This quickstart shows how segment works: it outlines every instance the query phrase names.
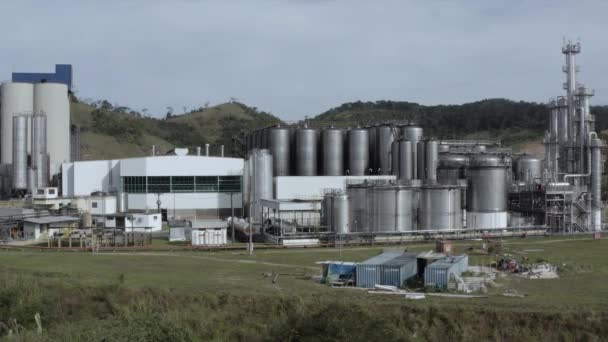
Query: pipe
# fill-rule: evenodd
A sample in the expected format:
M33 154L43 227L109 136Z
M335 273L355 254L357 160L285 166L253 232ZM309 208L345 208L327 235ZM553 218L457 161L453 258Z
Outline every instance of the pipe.
M152 145L152 156L155 156L156 154L156 145Z
M223 157L224 157L224 145L221 145L220 148L220 156Z
M205 144L205 154L208 158L209 154L210 144Z
M197 147L196 148L196 152L197 156L201 156L201 147L199 146Z

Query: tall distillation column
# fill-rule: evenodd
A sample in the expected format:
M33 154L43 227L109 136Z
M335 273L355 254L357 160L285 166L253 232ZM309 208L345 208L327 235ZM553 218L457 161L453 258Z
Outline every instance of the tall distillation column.
M566 57L566 64L562 69L565 74L566 72L566 82L563 86L567 93L566 99L567 103L568 119L568 135L569 139L568 158L568 172L576 172L575 165L574 148L576 145L578 133L575 125L576 119L575 93L576 87L576 76L578 69L575 63L575 55L580 53L581 47L579 42L575 43L570 41L563 43L562 52Z

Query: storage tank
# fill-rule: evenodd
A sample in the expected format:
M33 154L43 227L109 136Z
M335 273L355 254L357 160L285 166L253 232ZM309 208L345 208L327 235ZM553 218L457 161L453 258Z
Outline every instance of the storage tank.
M36 180L36 169L32 168L28 168L27 171L27 189L28 193L33 194L35 194L36 189L38 188Z
M12 155L13 151L12 147L13 117L19 115L27 114L31 115L34 110L34 85L29 83L17 83L5 82L0 87L0 124L1 128L0 133L0 158L2 164L8 164L12 163Z
M347 134L348 140L348 167L349 175L354 176L368 175L370 166L369 133L368 129L360 128L354 128L349 130Z
M333 208L332 204L333 194L330 192L326 193L325 193L322 204L323 212L323 218L322 223L327 227L327 231L331 231L332 229L332 212Z
M394 188L387 186L379 186L368 189L371 200L371 231L376 232L391 232L395 231L396 223L396 201Z
M439 183L444 184L457 185L459 179L466 179L466 171L468 167L469 163L469 157L465 155L459 154L448 153L444 153L439 155L439 159L437 169L437 179Z
M471 158L468 173L467 204L467 222L468 228L479 229L505 228L507 225L507 187L506 170L507 164L503 158L492 155L480 154Z
M13 140L11 144L12 148L12 161L13 169L12 173L13 177L13 184L12 188L16 190L23 190L27 189L28 183L27 145L28 137L27 130L29 118L28 116L20 115L12 117L12 133L11 135Z
M422 187L420 195L419 225L418 230L441 230L462 229L461 191L459 187L447 185L427 185Z
M317 133L316 129L304 127L302 128L298 128L295 133L296 145L296 175L301 176L317 176Z
M399 165L400 151L399 146L400 148L399 142L398 140L394 140L391 146L391 174L397 176L399 175Z
M425 143L425 178L428 183L437 183L437 175L438 153L438 142L433 140L427 140Z
M70 109L67 85L56 83L40 83L34 85L34 113L44 113L47 117L47 132L51 132L47 136L47 150L49 154L50 165L49 169L51 175L55 175L60 171L62 163L70 161L71 155L71 150L70 143L71 139L70 122Z
M377 146L377 126L368 126L369 138L369 166L370 172L367 174L377 174L378 166L378 154L376 146Z
M369 230L368 188L367 184L357 184L355 185L347 185L346 192L349 198L350 203L349 207L351 220L351 232L368 232Z
M36 184L38 188L47 187L49 179L49 170L47 148L47 119L45 115L35 114L31 119L31 157L32 167L35 168L36 174Z
M528 183L526 184L540 183L542 174L542 160L538 158L531 155L526 154L521 156L516 160L515 167L515 174L516 180L522 181Z
M386 175L390 174L390 163L391 161L390 156L391 146L394 139L393 129L391 125L387 124L377 126L377 136L376 151L378 160L377 169L378 174Z
M288 128L277 126L268 129L269 149L273 157L273 172L275 176L289 176L290 172L290 161L291 155L290 147L290 133Z
M408 186L395 186L396 206L396 214L395 231L402 232L417 230L417 212L419 204L419 188Z
M254 221L260 223L263 218L263 214L261 211L261 199L273 199L273 160L272 156L268 150L263 149L261 150L254 150L254 167L253 178L254 204L253 202L254 211L252 214Z
M326 176L342 176L344 173L344 130L331 127L323 130L321 135L322 143L322 174Z
M412 142L408 140L403 140L399 140L399 180L403 180L407 181L413 179L413 168L414 164L412 158Z
M413 179L421 179L418 173L418 169L417 162L418 164L417 149L417 142L422 140L423 134L424 132L422 128L416 125L405 125L400 127L400 134L403 138L412 142L412 159L413 165L412 169L413 175Z
M332 199L332 208L331 221L332 231L338 234L346 234L350 233L349 205L349 199L347 195L343 194L335 194Z
M416 156L417 160L416 162L417 172L416 170L417 178L417 179L424 180L426 179L426 173L425 164L426 160L425 153L426 151L425 146L425 142L423 141L418 141L416 144L416 151L417 149Z

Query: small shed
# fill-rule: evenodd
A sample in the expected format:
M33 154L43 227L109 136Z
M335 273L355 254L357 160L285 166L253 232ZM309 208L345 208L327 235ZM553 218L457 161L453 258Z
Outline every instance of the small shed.
M56 233L61 233L66 230L78 228L78 226L81 218L69 216L46 216L42 217L24 218L24 238L29 239L38 239L42 237L52 236Z
M417 253L411 253L386 252L371 258L357 265L356 270L356 287L372 288L376 285L387 285L399 287L403 287L408 280L415 277L417 273Z
M169 240L171 242L179 242L190 241L192 236L191 231L191 222L187 220L168 220L169 231L170 229Z
M468 267L468 256L464 255L457 256L448 256L438 260L427 266L424 272L424 281L425 287L430 287L440 289L447 289L450 281L456 281L461 278L462 273L467 271Z
M193 246L218 246L227 244L227 229L228 225L226 221L212 220L193 220L191 223L191 240Z

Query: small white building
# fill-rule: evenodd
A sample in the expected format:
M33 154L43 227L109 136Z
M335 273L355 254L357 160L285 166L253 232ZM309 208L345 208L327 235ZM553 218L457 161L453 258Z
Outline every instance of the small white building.
M33 239L37 240L41 238L45 238L49 236L52 236L57 233L62 233L77 228L81 218L69 216L46 216L42 217L24 218L24 239Z
M226 221L204 220L196 220L192 221L191 238L192 246L219 246L227 244L227 228L228 226Z

